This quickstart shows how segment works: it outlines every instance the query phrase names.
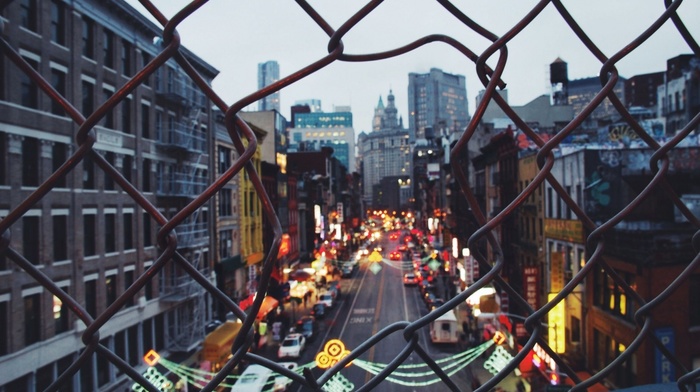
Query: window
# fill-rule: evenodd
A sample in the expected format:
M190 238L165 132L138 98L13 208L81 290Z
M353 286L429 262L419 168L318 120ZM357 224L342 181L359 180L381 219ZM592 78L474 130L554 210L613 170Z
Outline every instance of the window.
M105 171L104 178L104 189L107 190L115 190L115 182L111 175L106 172ZM114 167L115 165L115 153L114 153L110 151L105 153L105 159L110 165Z
M104 57L103 62L104 60L104 66L110 68L114 69L114 36L112 32L105 29L103 33L103 41Z
M690 326L695 327L700 326L700 301L697 301L697 298L700 298L700 275L695 274L691 276L689 280L689 320Z
M129 182L131 182L132 177L133 161L133 157L129 155L125 155L127 156L124 156L122 162L123 166L122 169L122 173L125 179Z
M96 254L96 245L95 238L96 234L95 231L96 227L95 220L95 214L93 213L83 215L83 249L85 257L92 256Z
M104 234L105 242L105 253L114 253L116 250L116 244L115 213L108 213L104 215L105 223L105 230Z
M220 259L224 259L231 256L232 237L232 233L230 230L227 230L219 232L219 253Z
M232 189L223 188L219 193L219 215L224 217L232 215Z
M223 174L231 165L231 149L221 146L218 147L219 163L219 174Z
M22 186L38 186L39 182L39 163L40 156L39 152L40 144L38 139L30 137L24 137L22 141Z
M93 370L94 368L94 356L92 356L84 363L80 369L80 382L81 392L91 392L97 390L96 386L94 384Z
M130 135L132 126L131 122L132 118L131 103L132 105L131 99L127 98L121 103L122 125L122 131Z
M122 70L123 75L127 76L131 76L131 54L132 52L131 45L127 40L122 40L121 52Z
M40 292L35 294L24 296L24 323L23 327L24 331L24 340L25 346L28 346L39 341L40 340L41 320L41 304L40 302L41 296Z
M82 55L87 58L94 59L94 22L86 17L82 17Z
M140 354L138 348L138 325L133 326L128 328L128 358L127 362L132 366L136 366L140 364Z
M116 281L117 275L111 275L106 277L105 281L106 297L106 308L116 301L117 297L117 288Z
M53 0L51 3L50 15L51 21L51 40L56 43L60 45L65 45L65 30L66 32L65 10L62 2L58 0Z
M57 361L57 374L63 374L69 367L71 365L75 362L73 358L73 354L70 354L62 358ZM69 377L68 379L64 381L63 386L64 390L69 391L73 391L73 377Z
M68 308L66 304L64 304L60 298L54 295L53 296L53 314L55 330L55 334L63 333L69 330L69 319ZM68 294L68 287L62 287L62 290Z
M144 159L142 163L142 191L147 192L152 192L151 185L151 178L152 162L148 159Z
M97 365L97 378L98 386L101 387L105 386L110 380L110 373L109 369L110 367L110 363L108 359L103 355L96 355ZM100 344L104 346L109 348L109 337L100 341Z
M53 225L53 261L59 261L68 260L68 220L67 222L68 215L52 215Z
M22 0L20 3L20 25L25 28L37 32L38 12L37 4L36 0Z
M124 290L126 291L134 282L134 270L132 269L130 270L125 270L124 273ZM131 307L135 305L134 297L133 296L129 296L128 295L126 303L125 301L125 307Z
M114 120L114 109L109 110L105 113L103 123L106 128L115 129ZM103 103L107 102L113 94L113 89L105 87L103 89Z
M66 97L66 73L63 71L55 68L51 68L51 85L61 96ZM51 113L61 116L65 116L65 112L59 101L55 99L51 99Z
M142 103L141 106L141 131L142 137L147 139L150 138L150 105Z
M6 160L8 155L7 134L5 133L0 133L0 184L6 185L8 183L7 172L7 164Z
M22 218L23 226L23 235L22 239L23 243L23 254L26 259L33 264L36 265L40 264L40 251L41 247L40 238L40 217L35 215L33 216L25 216Z
M85 309L93 318L97 316L97 300L96 302L97 294L97 290L96 281L97 280L94 279L85 281Z
M34 81L30 77L30 76L23 72L20 72L21 90L21 105L27 107L31 108L38 109L38 102L39 92L38 87ZM34 70L38 70L39 64L37 60L32 58L24 57L24 59Z
M144 212L143 215L143 235L144 247L149 247L153 245L152 241L151 224L151 217L148 213Z
M129 250L134 248L133 237L133 214L130 212L125 212L123 215L123 224L124 246L124 250Z
M9 329L9 322L10 318L9 309L9 295L6 297L0 297L0 355L5 355L9 353L8 335Z
M83 189L96 189L95 172L95 165L90 155L86 155L83 160Z
M126 359L126 346L125 337L126 331L119 331L114 336L114 353L122 359ZM115 367L117 377L124 373L119 367Z
M141 65L144 67L151 61L152 57L150 54L144 51L142 53L143 64ZM148 86L150 86L150 76L145 79L144 80L143 85Z
M82 114L87 118L94 110L94 84L86 80L82 80Z

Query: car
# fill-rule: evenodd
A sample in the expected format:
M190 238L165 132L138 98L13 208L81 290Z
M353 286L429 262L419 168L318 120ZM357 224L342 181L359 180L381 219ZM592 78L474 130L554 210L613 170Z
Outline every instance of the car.
M340 299L341 293L340 281L335 280L337 281L332 281L328 283L328 290L333 296L334 300Z
M303 316L296 322L296 326L295 328L296 332L302 334L307 341L312 341L316 334L317 326L316 319L312 316Z
M436 309L443 305L446 302L441 298L437 298L433 300L429 307L429 308L431 311Z
M397 261L401 260L401 253L398 251L392 251L391 253L390 251L389 258L390 260Z
M418 280L415 274L410 272L405 274L404 275L403 280L403 284L406 286L414 286L418 284Z
M240 376L230 390L232 392L260 392L264 389L269 390L269 385L273 383L272 392L281 392L286 391L292 380L279 374L275 373L270 369L261 365L255 364L250 364ZM280 365L290 370L296 369L297 364L293 362L281 362Z
M321 319L325 318L326 308L325 304L321 303L315 303L309 313L317 319Z
M343 278L344 277L349 277L352 275L355 270L357 265L356 263L347 262L342 265L341 270Z
M306 344L306 340L301 333L289 333L284 339L280 345L277 355L279 359L290 357L293 358L299 358L304 350Z
M421 280L418 285L420 291L422 295L424 295L428 292L431 292L435 290L435 285L432 283L426 280Z
M332 308L334 304L334 300L333 295L329 292L323 292L319 297L318 303L322 303L323 304L328 308Z

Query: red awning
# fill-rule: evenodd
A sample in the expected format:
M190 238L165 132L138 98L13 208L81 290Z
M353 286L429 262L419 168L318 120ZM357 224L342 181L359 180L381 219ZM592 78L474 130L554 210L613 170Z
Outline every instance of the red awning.
M264 318L266 315L272 311L279 305L278 300L272 297L266 296L262 303L256 319L260 320ZM240 308L244 311L252 305L254 300L254 295L250 295L249 297L243 300L239 304Z

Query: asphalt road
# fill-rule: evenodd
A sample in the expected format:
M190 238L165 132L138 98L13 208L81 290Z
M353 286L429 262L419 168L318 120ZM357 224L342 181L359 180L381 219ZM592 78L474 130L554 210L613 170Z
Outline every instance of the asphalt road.
M360 260L360 268L352 276L341 280L341 297L323 320L319 320L316 337L311 341L297 363L303 365L314 361L317 353L324 349L325 343L332 339L340 339L348 350L354 349L388 326L401 321L414 321L429 313L417 287L404 287L402 265L409 266L411 261L388 261L388 253L398 244L387 239L383 243L384 260L380 263L381 269L369 268L373 264L365 259ZM340 380L333 380L344 386L344 390L356 390L369 382L375 375L366 368L382 369L395 358L407 345L401 328L383 339L359 357L357 362L340 371ZM413 374L426 373L422 378L410 375L391 380L386 379L373 389L384 391L411 391L448 390L442 382L429 383L437 378L427 366L416 368L403 368L400 372ZM419 331L419 343L432 359L437 360L453 356L459 352L456 346L434 345L429 338L429 330L427 326ZM468 370L464 369L455 373L451 378L462 391L471 391ZM401 366L425 364L416 353L411 353ZM273 342L262 354L274 360L277 344ZM305 389L295 382L288 390L298 392ZM315 366L313 373L318 379L324 370ZM297 312L297 316L309 312L302 308Z

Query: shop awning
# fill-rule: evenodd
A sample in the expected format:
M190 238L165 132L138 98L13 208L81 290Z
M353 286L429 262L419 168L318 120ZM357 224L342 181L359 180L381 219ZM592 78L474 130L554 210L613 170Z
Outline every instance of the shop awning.
M262 261L264 257L264 253L262 252L258 252L251 254L246 257L246 265L249 266L254 265Z
M257 316L256 317L257 320L261 320L277 307L279 304L278 300L270 296L266 296L263 301ZM245 311L247 309L253 304L252 296L249 297L240 302L239 306Z
M231 272L235 270L246 266L242 259L240 255L235 256L226 258L220 261L222 269L222 272Z
M202 350L203 360L219 363L225 360L231 353L231 345L238 334L242 325L243 324L230 321L228 321L221 325L205 337Z

